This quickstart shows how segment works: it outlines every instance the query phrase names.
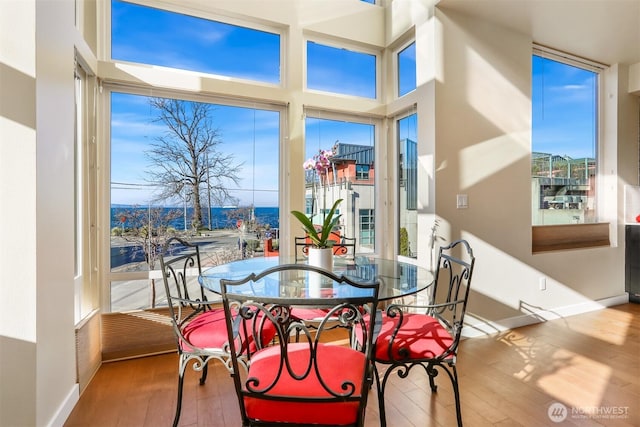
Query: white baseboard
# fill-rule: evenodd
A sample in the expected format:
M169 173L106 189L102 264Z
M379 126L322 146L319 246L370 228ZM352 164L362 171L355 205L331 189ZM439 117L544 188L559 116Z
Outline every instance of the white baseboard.
M65 423L72 411L75 406L79 400L79 386L76 382L58 409L56 413L47 425L49 427L63 427Z
M499 321L480 321L473 323L469 323L467 318L461 335L465 338L481 337L528 325L594 311L613 306L628 303L629 299L628 293L619 295L595 301L588 301L577 304L556 308L552 310L530 310L529 313L518 316L503 319Z

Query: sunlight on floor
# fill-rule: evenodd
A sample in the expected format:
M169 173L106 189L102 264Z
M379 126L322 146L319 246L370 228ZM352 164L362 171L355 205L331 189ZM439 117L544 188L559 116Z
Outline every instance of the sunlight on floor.
M616 312L613 318L609 316L606 321L596 316L586 320L580 316L564 318L562 329L569 329L572 335L577 334L581 339L570 339L566 341L550 339L551 334L546 338L520 332L516 330L502 336L501 341L511 349L519 354L522 364L514 367L513 376L524 382L535 384L538 388L559 401L577 408L589 408L601 406L609 389L614 374L610 359L614 357L611 346L623 346L626 342L630 324L633 320L633 313Z
M538 388L566 404L576 407L595 407L600 405L607 390L612 371L611 367L575 353L560 349L554 356L562 360L570 360L570 363L554 372L554 375L544 376L537 381ZM588 371L591 375L584 375Z
M610 344L619 345L623 345L627 340L629 326L633 318L633 313L628 313L620 312L616 314L618 318L616 321L610 321L606 323L581 322L577 321L572 322L570 318L568 320L570 323L570 327L575 331Z

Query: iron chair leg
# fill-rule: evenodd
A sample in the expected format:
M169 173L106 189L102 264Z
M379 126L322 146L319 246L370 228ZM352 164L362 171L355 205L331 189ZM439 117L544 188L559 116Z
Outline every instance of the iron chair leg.
M427 371L429 374L429 378L431 386L432 391L435 392L437 391L437 386L434 379L438 373L436 368L439 367L446 372L452 384L454 394L456 410L457 424L458 427L463 427L461 412L460 394L459 391L458 378L456 366L454 363L445 363L447 364L430 365Z
M437 386L435 383L435 378L438 374L438 372L435 367L431 364L428 364L425 369L428 375L430 387L432 392L437 392Z
M455 400L456 412L458 427L463 427L461 412L461 408L460 397L458 382L457 370L455 365L452 365L453 375L450 375L452 382Z
M205 359L204 365L202 371L201 377L199 381L199 383L200 385L204 385L206 381L208 372L208 366L207 359Z
M389 375L393 369L386 369L381 382L377 366L374 370L376 384L379 410L380 424L381 427L386 427L386 414L384 398L384 392L386 387L386 383ZM455 365L451 365L451 372L446 367L439 365L446 371L452 383L456 407L457 427L463 427L459 389L458 382L457 370ZM429 365L426 369L429 378L430 386L432 392L437 392L437 386L435 383L435 378L438 374L435 366Z
M173 424L173 427L177 427L180 418L181 412L181 408L183 392L184 378L184 374L187 367L187 361L181 359L184 357L181 354L179 365L179 372L178 387L177 402L176 411ZM208 358L205 358L203 364L202 373L199 382L200 385L204 385L206 381L208 372Z
M181 412L181 407L183 390L184 376L184 371L185 370L181 369L179 375L178 384L178 388L177 403L175 415L173 423L173 427L177 427L180 418Z
M377 368L374 364L374 372L376 384L378 402L380 423L380 427L386 427L386 413L384 399L384 393L386 386L386 382L391 369L386 369L381 382L380 375Z

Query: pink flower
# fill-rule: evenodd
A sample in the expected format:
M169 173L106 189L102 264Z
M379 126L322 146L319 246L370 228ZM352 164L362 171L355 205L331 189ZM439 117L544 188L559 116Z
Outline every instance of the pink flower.
M320 173L324 172L331 167L331 159L335 154L335 152L331 150L319 150L318 154L307 160L303 164L303 168L306 170L315 170Z
M315 166L316 163L314 159L307 159L303 164L303 168L306 170L312 170L316 167Z

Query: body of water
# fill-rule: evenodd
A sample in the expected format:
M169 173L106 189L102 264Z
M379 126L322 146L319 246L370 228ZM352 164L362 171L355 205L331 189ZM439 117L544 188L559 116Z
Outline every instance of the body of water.
M149 212L147 207L135 206L111 206L111 228L124 226L126 228L134 227L136 222L148 221ZM233 229L237 228L238 213L246 209L228 208L222 208L218 207L212 208L210 217L206 207L203 208L202 226L209 229L209 217L211 220L211 229ZM170 225L178 230L185 230L185 221L184 208L177 207L173 208L163 207L164 208L151 207L153 221L166 222ZM268 225L272 228L279 228L279 207L255 207L255 217L259 225ZM193 208L186 208L186 229L191 229L191 221L193 213ZM248 217L239 219L249 220Z

